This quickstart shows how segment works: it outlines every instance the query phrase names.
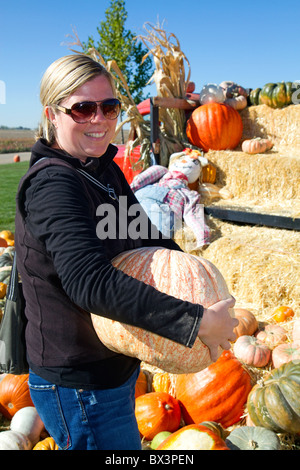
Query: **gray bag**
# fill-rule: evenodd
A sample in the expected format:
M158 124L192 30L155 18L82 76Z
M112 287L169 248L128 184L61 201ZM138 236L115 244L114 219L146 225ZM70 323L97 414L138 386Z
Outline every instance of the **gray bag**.
M5 307L3 316L0 327L0 373L9 373L17 375L28 373L29 367L26 358L25 329L27 321L25 315L25 301L22 289L22 285L18 278L18 273L16 263L16 252L14 256L10 279L7 291Z

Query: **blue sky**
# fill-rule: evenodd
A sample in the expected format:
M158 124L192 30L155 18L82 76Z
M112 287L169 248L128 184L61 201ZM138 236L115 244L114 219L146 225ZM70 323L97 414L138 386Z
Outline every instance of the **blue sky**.
M224 80L232 80L247 88L255 88L269 82L300 80L300 30L300 0L290 0L286 3L282 0L252 0L249 4L234 0L207 2L200 0L190 0L186 3L181 0L126 0L125 4L128 15L126 28L137 34L144 34L143 24L147 22L154 24L164 21L164 29L178 37L182 49L191 63L192 79L196 84L196 92L200 90L205 83L219 83ZM39 0L1 2L0 9L0 125L29 127L34 129L38 124L41 110L39 102L39 83L44 72L50 63L60 57L70 53L68 47L61 44L68 41L67 35L72 33L72 28L75 27L81 40L85 41L89 35L97 36L97 27L101 21L105 19L105 10L110 6L110 0L52 0L46 3ZM3 96L3 84L5 84L5 104ZM155 86L148 90L155 95Z

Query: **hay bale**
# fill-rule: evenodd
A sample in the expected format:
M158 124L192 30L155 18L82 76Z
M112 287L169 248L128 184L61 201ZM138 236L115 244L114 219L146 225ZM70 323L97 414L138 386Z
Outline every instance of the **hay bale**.
M253 309L257 313L267 313L279 305L290 305L300 316L300 236L299 232L254 226L242 226L208 217L207 222L211 229L211 244L196 252L189 249L193 246L194 238L193 234L186 226L175 234L175 240L181 247L185 251L202 256L214 263L224 276L230 291L235 297L239 305Z
M209 151L205 156L217 167L217 175L216 184L229 190L233 197L232 203L243 206L260 206L262 212L269 213L277 209L278 214L288 214L293 217L299 217L300 211L300 105L291 105L282 109L273 109L265 105L247 107L241 111L244 129L241 141L257 137L270 137L274 143L274 147L266 153L252 155L242 152L240 146L232 151Z
M241 204L252 205L277 205L282 206L284 211L286 206L290 206L295 215L300 213L300 149L298 156L287 155L277 152L269 151L268 153L251 155L237 150L233 151L209 151L205 156L217 167L217 174L216 185L225 186L233 196L233 199L238 199Z
M240 112L243 123L243 128L242 141L256 137L269 137L273 141L275 150L285 152L287 148L289 152L293 147L300 158L300 104L298 105L291 105L281 109L273 109L266 105L251 106L246 108Z

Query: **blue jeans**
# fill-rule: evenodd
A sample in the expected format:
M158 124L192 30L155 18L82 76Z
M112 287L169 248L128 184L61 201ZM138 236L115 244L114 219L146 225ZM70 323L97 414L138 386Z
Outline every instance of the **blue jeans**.
M43 422L47 431L53 438L61 450L141 450L141 441L135 417L135 386L139 371L138 369L126 383L119 387L113 389L86 391L79 389L74 389L58 386L48 382L30 371L29 376L29 385L31 397L39 415Z

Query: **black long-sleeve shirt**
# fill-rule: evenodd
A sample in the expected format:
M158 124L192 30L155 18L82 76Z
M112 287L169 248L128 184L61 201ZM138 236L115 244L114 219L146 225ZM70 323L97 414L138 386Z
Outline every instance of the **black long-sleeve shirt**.
M120 220L129 223L128 214L130 207L138 203L119 167L112 161L117 149L110 145L106 154L99 158L91 158L85 163L58 150L49 147L41 140L33 148L29 172L21 182L18 199L16 221L16 244L18 267L22 278L28 322L26 336L29 362L32 369L46 379L65 386L71 386L108 388L124 383L139 362L135 359L111 352L101 344L93 329L89 312L111 318L117 321L140 327L190 347L195 341L203 311L202 306L184 302L162 293L114 268L110 260L123 251L144 246L161 246L171 249L180 249L173 241L159 236L134 239L119 233ZM106 203L116 212L116 233L104 239L99 238L100 216ZM105 186L113 187L117 197L113 199L107 193L73 169L83 169ZM126 218L120 209L120 200L127 203ZM148 234L155 233L149 222ZM33 165L43 157L48 158L37 164Z

